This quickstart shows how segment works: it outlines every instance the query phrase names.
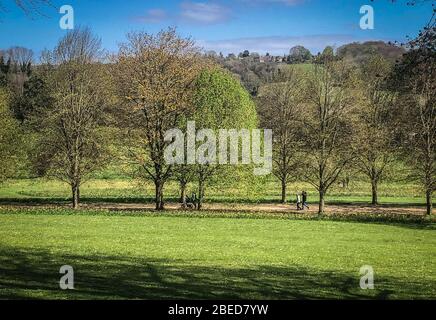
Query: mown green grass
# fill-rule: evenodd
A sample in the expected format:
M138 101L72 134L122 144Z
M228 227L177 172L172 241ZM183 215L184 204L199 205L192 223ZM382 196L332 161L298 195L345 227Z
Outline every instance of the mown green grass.
M84 202L145 202L153 200L154 192L154 186L149 182L143 182L126 178L112 178L110 179L94 179L84 184L81 189L81 195ZM208 184L206 192L206 201L211 202L253 203L260 202L279 202L281 198L281 191L279 183L272 178L263 181L249 182L243 180L229 183L215 182ZM22 179L8 181L0 186L0 202L17 201L25 202L30 201L38 202L49 201L66 201L72 196L67 184L58 181L43 179ZM379 199L382 204L404 204L421 205L425 204L425 197L417 184L409 183L390 182L381 184L379 188ZM327 203L371 203L371 189L368 183L360 181L355 181L347 188L342 188L335 186L331 189L327 197ZM290 183L288 190L288 201L295 200L294 194L304 189L309 192L309 203L314 203L318 201L317 191L310 185L306 183ZM178 201L178 184L171 181L166 184L164 195L167 201ZM195 185L188 186L188 192L195 192Z
M386 224L288 219L208 218L177 216L166 213L161 216L155 213L120 214L95 211L91 213L55 210L29 210L21 212L3 209L0 214L0 298L108 299L167 298L186 298L307 299L339 298L344 299L377 299L436 298L436 231L427 225L407 224ZM75 291L63 291L59 289L59 268L63 265L72 265L75 271ZM371 265L375 272L375 290L361 290L359 286L359 268L364 265Z

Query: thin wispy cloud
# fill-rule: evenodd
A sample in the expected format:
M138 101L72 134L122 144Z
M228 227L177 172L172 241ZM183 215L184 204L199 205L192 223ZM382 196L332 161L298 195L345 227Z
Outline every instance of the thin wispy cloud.
M163 21L168 19L169 17L165 10L159 9L151 9L147 11L146 15L137 17L137 20L141 22L148 23L159 23Z
M293 6L302 4L309 1L310 0L241 0L241 1L252 4L280 4L288 6Z
M213 50L217 52L223 52L224 54L233 53L237 54L245 50L249 50L251 52L257 52L261 54L268 52L271 54L278 55L288 54L290 49L295 46L301 45L307 48L314 54L321 51L327 46L331 46L338 47L344 44L352 42L365 41L374 40L369 38L358 38L351 35L332 34L328 35L287 36L256 37L211 41L197 41L205 50Z
M182 1L174 12L168 12L162 9L156 8L147 11L145 15L136 17L135 20L139 22L148 23L160 23L164 22L200 25L211 25L223 23L233 18L234 14L233 15L232 5L226 6L217 2L195 1ZM294 6L310 1L308 0L237 0L247 4L269 5L274 4L281 4L287 6Z
M280 3L291 6L301 4L307 1L305 0L265 0L263 1L271 2L275 2Z
M173 13L169 13L162 9L154 9L148 10L144 16L140 16L135 18L138 22L149 23L160 23L165 22L178 23L191 24L212 25L221 23L229 20L232 15L231 9L216 3L197 2L185 1L180 4L179 10Z
M191 23L206 24L214 24L224 22L230 19L231 15L231 10L228 8L221 5L215 3L195 2L185 2L181 4L181 11L180 16L183 21Z

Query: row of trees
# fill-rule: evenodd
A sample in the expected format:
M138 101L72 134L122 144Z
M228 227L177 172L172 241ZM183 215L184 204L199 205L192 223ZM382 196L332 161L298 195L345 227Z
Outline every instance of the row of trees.
M249 95L231 74L203 56L192 40L179 37L174 29L162 31L155 35L140 32L128 33L126 42L120 45L118 54L110 57L104 56L99 39L94 36L89 29L75 29L61 39L54 50L44 52L41 63L33 72L18 100L23 107L22 127L26 130L26 138L30 140L29 159L36 173L60 179L70 185L74 209L80 206L80 187L92 173L108 164L117 154L138 167L140 176L154 181L156 210L164 209L164 184L171 178L179 180L183 194L189 181L198 181L199 208L204 197L206 182L218 169L212 166L189 165L176 167L165 163L164 152L170 142L165 140L165 132L176 127L183 128L188 120L195 120L197 129L208 128L252 128L258 126L255 106ZM13 135L18 133L11 125L8 131ZM9 145L11 140L3 140L0 145ZM8 73L10 79L14 73Z
M2 108L1 161L13 164L19 156L18 146L28 145L20 141L19 131L26 131L26 140L30 146L28 156L38 174L57 178L70 184L74 208L79 207L81 186L91 174L111 161L116 151L132 164L138 167L140 175L154 182L156 210L164 209L164 185L171 177L180 183L181 201L185 202L187 184L195 180L198 184L199 208L204 198L207 181L223 168L211 165L167 165L163 154L170 141L165 140L165 131L176 127L185 128L188 120L195 120L198 128L257 128L259 115L261 126L274 130L274 173L282 184L282 200L286 201L287 185L291 180L303 180L312 184L319 192L319 212L323 214L325 195L346 170L355 168L367 175L373 190L373 203L377 204L377 186L395 160L405 160L413 170L413 177L423 184L427 199L427 213L432 211L432 196L435 186L435 142L436 120L434 99L435 71L434 28L421 35L404 57L401 63L395 66L379 55L373 55L360 65L351 64L328 52L308 69L293 67L274 71L267 84L262 87L256 99L258 112L249 94L231 74L203 55L192 40L179 37L173 28L154 35L140 32L128 34L126 42L120 46L118 54L108 57L103 55L100 41L87 29L75 29L61 39L55 49L44 53L41 64L29 74L21 93L9 90L14 99L9 99L4 91L1 96ZM6 102L10 103L17 119L22 121L21 127L6 107ZM7 71L6 78L13 79L14 72ZM15 111L18 104L21 116Z
M435 189L436 173L435 163L436 157L435 145L436 141L435 70L434 29L429 29L404 56L400 64L394 65L380 55L373 55L359 66L349 64L333 57L313 66L312 71L304 72L295 68L288 73L281 74L261 91L258 99L264 126L276 128L274 132L275 144L274 153L275 175L281 182L283 203L286 196L286 187L289 181L302 179L313 185L319 192L319 213L324 212L324 198L330 188L346 170L357 170L366 175L372 186L372 204L378 204L378 184L385 177L394 161L403 160L412 168L410 178L420 182L426 194L427 213L432 214L432 195Z

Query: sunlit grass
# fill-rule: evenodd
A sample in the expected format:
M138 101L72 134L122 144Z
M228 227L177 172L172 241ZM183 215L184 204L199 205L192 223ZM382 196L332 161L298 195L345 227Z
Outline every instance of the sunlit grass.
M84 184L81 189L81 195L85 201L104 201L137 202L150 201L154 195L154 186L150 181L146 182L125 178L114 178L110 179L94 179ZM206 192L206 201L215 202L280 202L281 195L280 184L276 181L270 179L259 183L249 183L245 181L238 181L234 183L213 182L208 185ZM15 199L49 199L61 201L71 198L69 186L65 183L46 179L22 179L8 181L0 186L0 200ZM379 188L379 199L381 203L416 204L424 204L425 200L419 186L411 183L392 183L382 183ZM371 190L368 183L357 181L350 184L349 188L342 188L338 185L331 189L326 200L331 203L371 203ZM309 192L309 202L314 203L318 201L317 191L310 185L306 183L291 183L288 188L288 201L296 199L294 195L304 189ZM179 195L177 182L171 181L166 184L164 195L171 201L176 201ZM195 192L196 186L192 184L188 186L188 193Z
M3 211L0 217L0 298L60 298L64 299L89 298L105 299L118 298L128 299L143 298L242 298L250 299L337 298L357 299L436 298L436 238L434 229L412 224L375 224L348 222L272 219L173 217L168 212L165 216L134 215L100 215L96 212L90 215L83 211L77 213L46 210L30 210L23 214L14 214ZM75 290L66 292L59 289L59 267L67 263L75 268ZM359 268L364 265L371 265L375 272L375 290L361 290L359 286Z

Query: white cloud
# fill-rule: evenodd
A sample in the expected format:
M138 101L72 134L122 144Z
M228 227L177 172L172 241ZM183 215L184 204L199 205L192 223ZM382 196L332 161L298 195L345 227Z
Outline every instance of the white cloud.
M309 0L243 0L241 1L260 4L270 3L269 4L275 3L282 4L288 6L292 6L301 4Z
M141 22L150 23L158 23L163 21L167 19L168 17L167 13L164 10L160 9L151 9L147 11L146 15L138 17L135 19Z
M152 9L147 11L146 15L137 17L135 20L146 23L160 23L166 21L171 21L171 23L182 23L206 25L217 24L226 21L231 18L231 10L228 8L214 3L198 2L193 2L188 1L180 3L179 11L174 13L169 13L162 9Z
M258 1L268 2L272 2L281 3L287 5L295 5L303 3L306 0L260 0Z
M183 21L191 23L206 24L214 24L226 21L230 18L231 14L229 9L220 5L214 3L196 2L183 2L181 5L181 10L180 17Z

